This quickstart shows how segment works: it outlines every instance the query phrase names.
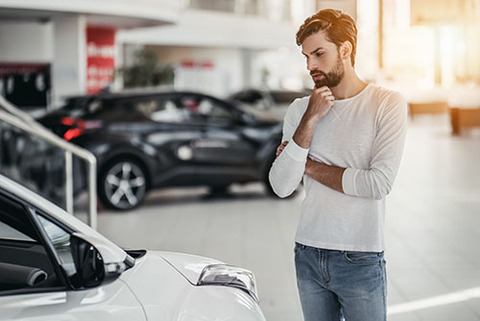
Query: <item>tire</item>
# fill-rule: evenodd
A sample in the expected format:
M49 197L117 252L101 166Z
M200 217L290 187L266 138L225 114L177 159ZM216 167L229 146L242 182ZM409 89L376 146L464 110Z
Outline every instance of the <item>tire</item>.
M142 203L145 197L147 189L147 181L146 172L140 164L136 161L128 159L115 160L107 164L103 169L99 177L98 186L98 192L100 200L105 207L112 209L121 211L133 209Z
M209 191L211 195L222 196L227 195L229 192L229 185L222 185L220 186L211 186L209 187Z

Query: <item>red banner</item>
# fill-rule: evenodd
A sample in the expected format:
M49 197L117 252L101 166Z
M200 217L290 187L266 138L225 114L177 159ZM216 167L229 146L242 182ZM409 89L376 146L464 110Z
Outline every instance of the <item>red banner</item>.
M97 93L101 90L109 86L112 81L115 67L115 34L116 30L114 28L89 26L86 33L87 45L87 93L90 94Z

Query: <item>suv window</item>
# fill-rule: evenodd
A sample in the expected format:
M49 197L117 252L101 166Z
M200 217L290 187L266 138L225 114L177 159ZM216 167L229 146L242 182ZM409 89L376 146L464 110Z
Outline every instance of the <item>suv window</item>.
M148 118L154 121L159 122L164 122L179 123L184 122L188 119L188 115L184 114L184 110L179 106L171 99L164 99L152 98L152 99L141 101L135 102L134 108L139 111L143 114Z
M232 113L224 106L219 102L208 97L197 95L181 95L166 97L154 98L147 100L136 102L135 109L139 111L152 120L158 122L205 124L217 124L230 123L233 118Z

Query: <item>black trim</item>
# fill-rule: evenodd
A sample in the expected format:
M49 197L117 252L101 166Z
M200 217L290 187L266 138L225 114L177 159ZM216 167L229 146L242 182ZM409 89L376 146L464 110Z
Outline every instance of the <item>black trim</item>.
M67 280L62 270L57 256L48 238L45 234L42 228L39 228L40 224L34 216L36 207L35 207L17 196L5 190L0 190L0 195L16 203L22 207L29 222L32 226L36 234L37 244L42 246L44 248L56 276L62 286L50 288L24 288L16 290L9 290L5 291L8 293L12 292L16 294L20 294L50 292L49 289L54 289L57 291L65 290L69 288ZM70 227L65 229L70 233ZM63 228L64 228L64 224L58 224ZM49 221L55 221L49 217ZM0 291L1 296L4 292Z

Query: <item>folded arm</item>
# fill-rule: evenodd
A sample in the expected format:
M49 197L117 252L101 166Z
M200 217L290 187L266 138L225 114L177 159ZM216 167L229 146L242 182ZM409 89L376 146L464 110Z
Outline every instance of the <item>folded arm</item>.
M295 131L295 124L289 123L284 124L284 138L288 143L284 144L270 172L270 181L275 192L281 197L285 197L289 195L296 189L304 174L309 176L322 184L335 190L352 196L376 199L382 199L390 192L400 163L405 138L407 117L406 102L402 99L398 99L391 103L386 105L377 122L377 132L372 149L372 158L368 169L345 168L314 161L308 157L308 148L300 146L310 146L312 131L310 133L308 124L303 117ZM290 132L291 137L287 137Z
M377 132L372 148L372 158L368 169L343 168L314 161L310 159L306 162L305 174L311 177L317 181L340 192L353 196L376 199L382 199L388 195L392 188L400 163L405 137L406 130L407 112L406 104L402 98L393 103L387 104L378 119Z
M372 148L372 156L369 169L359 169L349 168L345 169L342 178L342 184L344 192L349 195L377 199L382 199L392 190L393 183L399 168L405 140L407 124L407 104L403 98L398 98L386 105L377 122L377 133Z
M334 98L330 90L326 87L315 88L309 100L308 106L298 124L294 120L293 113L295 113L295 103L289 109L285 118L282 142L289 142L283 147L279 146L280 152L272 166L269 175L269 179L273 189L278 196L282 197L286 197L293 193L302 179L305 171L309 149L315 128L319 120L325 116L333 105Z

